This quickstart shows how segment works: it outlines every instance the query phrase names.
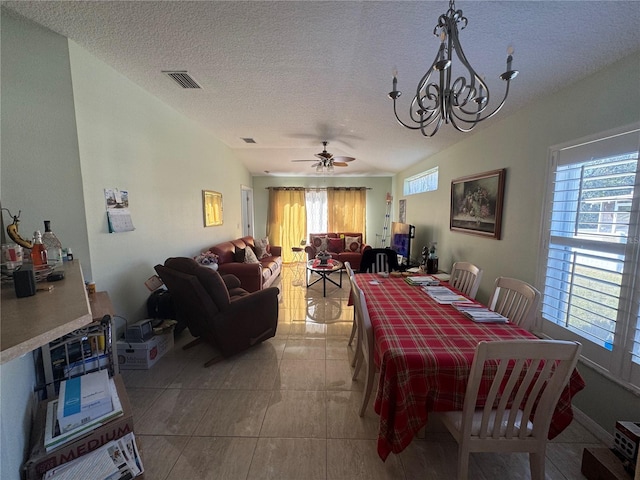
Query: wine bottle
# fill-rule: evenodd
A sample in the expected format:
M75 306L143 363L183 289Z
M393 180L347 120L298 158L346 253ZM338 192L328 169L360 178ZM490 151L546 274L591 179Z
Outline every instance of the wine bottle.
M42 241L42 233L38 230L34 232L33 246L31 250L31 257L34 267L38 267L40 266L47 265L47 252L45 247Z
M44 223L45 227L45 231L42 237L42 241L47 251L48 262L53 263L60 263L63 261L62 252L62 245L58 238L52 231L50 227L50 221L45 219Z

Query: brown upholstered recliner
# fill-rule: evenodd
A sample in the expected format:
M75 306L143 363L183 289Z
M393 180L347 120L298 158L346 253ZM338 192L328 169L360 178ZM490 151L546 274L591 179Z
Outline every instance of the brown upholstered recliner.
M155 269L171 293L175 304L177 320L185 323L197 340L184 347L187 348L200 341L205 341L218 349L223 357L227 357L246 349L275 335L278 316L278 289L273 287L250 293L240 287L240 281L233 275L222 276L212 269L200 265L191 258L176 257L167 259L164 265L156 265ZM204 364L208 366L221 359L218 356Z

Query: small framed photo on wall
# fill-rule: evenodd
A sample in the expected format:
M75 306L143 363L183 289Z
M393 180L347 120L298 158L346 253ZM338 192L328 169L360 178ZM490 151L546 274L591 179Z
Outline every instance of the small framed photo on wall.
M406 223L406 199L400 199L399 202L399 222L402 223Z

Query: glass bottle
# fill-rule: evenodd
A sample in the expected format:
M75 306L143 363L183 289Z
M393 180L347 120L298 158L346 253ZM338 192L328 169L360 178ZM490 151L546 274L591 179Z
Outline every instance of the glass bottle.
M31 250L31 257L34 267L42 266L47 264L47 252L45 247L42 241L42 233L38 230L34 232L33 246Z
M51 221L48 220L44 221L45 231L42 237L42 241L47 251L48 261L52 263L60 263L63 261L62 252L62 245L58 238L51 230L50 226L50 222Z
M438 255L437 257L435 242L431 245L427 259L427 274L434 274L438 272Z

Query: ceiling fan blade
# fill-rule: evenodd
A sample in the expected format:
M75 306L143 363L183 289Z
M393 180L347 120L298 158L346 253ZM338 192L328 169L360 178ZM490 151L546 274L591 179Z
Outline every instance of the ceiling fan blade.
M347 167L348 165L347 163L343 162L335 162L335 160L332 164L337 167Z
M354 157L342 156L334 156L333 159L335 165L335 161L342 162L351 162L355 160L355 158Z
M291 162L317 162L317 160L313 159L304 160L300 159L301 160L291 160Z
M334 156L328 152L322 152L314 155L321 160L328 160L332 158Z

